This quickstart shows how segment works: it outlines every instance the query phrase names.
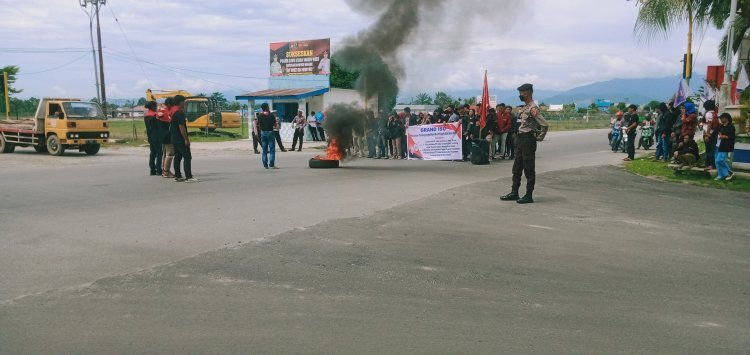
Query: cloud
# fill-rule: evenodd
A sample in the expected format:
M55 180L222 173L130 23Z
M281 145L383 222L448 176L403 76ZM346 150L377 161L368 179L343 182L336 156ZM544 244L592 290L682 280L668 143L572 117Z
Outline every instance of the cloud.
M54 85L49 89L57 96L63 96L67 95L67 91L58 85Z
M630 1L579 0L574 3L554 0L529 0L515 13L493 1L469 0L463 7L434 12L426 21L429 25L411 40L401 58L406 74L400 81L404 92L426 92L481 88L484 69L489 70L492 87L511 88L528 81L544 89L568 89L579 85L621 77L658 77L679 74L686 41L684 26L677 26L669 39L655 41L648 45L639 43L632 33L637 9ZM360 1L361 8L351 9L344 0L281 0L272 2L257 0L226 0L219 2L200 0L152 0L147 4L133 0L109 1L101 13L106 81L113 89L107 97L135 98L143 96L146 87L157 89L181 89L198 92L259 90L266 88L268 43L278 41L330 37L335 51L343 40L369 26L374 20L365 0ZM90 50L88 18L74 0L28 0L3 7L4 20L0 22L0 56L4 65L13 64L22 67L16 84L29 96L47 96L61 93L89 98L96 96L91 59L85 58L61 69L34 75L23 74L50 69L68 62ZM722 32L710 29L700 43L701 34L697 34L694 45L700 52L696 59L695 72L700 73L706 65L718 63L716 51ZM76 52L19 53L2 50L11 48L59 49L72 47ZM478 12L490 14L482 17L470 16Z

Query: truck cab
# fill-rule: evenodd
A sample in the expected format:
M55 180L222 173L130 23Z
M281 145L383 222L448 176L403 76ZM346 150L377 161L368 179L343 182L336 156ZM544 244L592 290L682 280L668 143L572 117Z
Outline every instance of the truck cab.
M37 126L43 126L44 142L50 154L55 155L61 155L66 149L76 148L90 155L94 155L99 151L101 144L107 141L109 137L108 123L99 105L95 103L81 101L77 99L43 99L38 107L36 116Z

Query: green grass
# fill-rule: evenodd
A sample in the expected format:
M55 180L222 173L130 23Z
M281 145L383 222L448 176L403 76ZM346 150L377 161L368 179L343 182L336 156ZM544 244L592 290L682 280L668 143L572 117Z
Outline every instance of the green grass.
M676 175L674 170L665 163L661 162L653 162L651 157L646 158L639 158L626 164L625 169L636 174L664 181L694 185L712 188L729 190L733 191L750 192L750 180L737 176L732 181L718 181L700 174L692 172L684 172L680 175Z
M147 144L147 140L145 128L145 124L142 118L137 118L133 120L109 120L110 137L113 139L120 139L125 141L124 145L139 146L137 145ZM247 136L247 128L246 123L242 123L246 126L242 128L221 128L216 131L230 133L235 135L235 137L231 137L227 135L217 136L210 133L206 135L201 131L197 129L189 129L190 137L192 142L218 142L239 140L243 134Z
M610 120L592 120L588 122L583 121L567 120L558 120L548 119L549 127L549 131L565 131L578 130L593 129L610 128Z

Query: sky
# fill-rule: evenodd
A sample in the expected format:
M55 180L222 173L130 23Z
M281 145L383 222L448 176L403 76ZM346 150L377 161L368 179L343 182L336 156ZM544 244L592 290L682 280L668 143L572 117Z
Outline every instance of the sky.
M460 6L466 2L449 0L444 10L419 19L421 26L398 56L403 68L399 83L402 92L417 93L481 88L484 71L488 70L490 87L509 90L527 82L548 90L565 90L586 84L618 78L639 78L673 76L682 73L681 59L687 44L687 26L679 26L666 38L659 37L647 43L632 34L638 8L632 2L623 0L506 0L484 1L486 8L478 8L475 15ZM147 88L167 90L183 89L194 94L215 92L240 93L262 90L268 87L269 43L331 37L333 55L346 39L371 26L379 15L366 8L351 8L345 0L284 1L236 0L209 1L201 0L108 0L100 12L107 98L127 99L143 97ZM0 0L3 16L0 26L0 66L18 65L21 69L14 87L24 90L15 97L65 96L91 98L96 96L88 15L76 0ZM719 64L717 50L723 31L709 28L694 35L695 75L704 75L706 65Z

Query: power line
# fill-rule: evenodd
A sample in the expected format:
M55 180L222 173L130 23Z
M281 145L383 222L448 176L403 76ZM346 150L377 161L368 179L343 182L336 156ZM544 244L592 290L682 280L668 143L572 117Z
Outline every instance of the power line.
M88 55L88 53L85 54L74 59L73 60L66 63L53 68L43 70L35 72L26 73L20 72L15 75L21 76L39 74L53 71L57 70L72 64L82 59Z
M205 82L237 90L246 91L246 89L240 88L235 86L220 82L210 80L191 74L187 73L183 73L182 70L163 65L161 65L147 61L142 62L153 65L175 73L192 77ZM129 56L116 53L109 52L108 54L116 58L133 62L137 60Z
M111 50L120 53L122 57L127 57L132 60L138 60L144 63L152 65L157 66L168 68L172 70L183 72L183 71L188 72L227 77L244 79L263 80L268 80L268 77L260 77L241 75L220 73L190 69L186 68L170 66L163 64L155 63L148 60L131 57L127 54L113 48L107 47L107 50ZM295 81L299 81L320 82L320 80L310 79L306 79L296 78Z
M86 48L0 48L0 52L9 53L29 54L48 53L72 53L89 52L90 50Z
M136 59L143 74L146 79L151 82L151 81L142 64L141 61L136 54L123 28L119 20L113 11L111 1L109 7L108 7L124 38L126 43L128 46L134 58Z

